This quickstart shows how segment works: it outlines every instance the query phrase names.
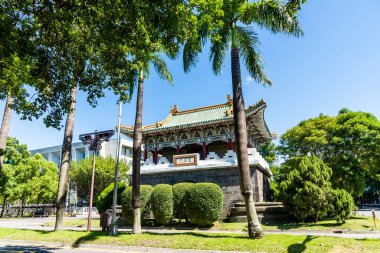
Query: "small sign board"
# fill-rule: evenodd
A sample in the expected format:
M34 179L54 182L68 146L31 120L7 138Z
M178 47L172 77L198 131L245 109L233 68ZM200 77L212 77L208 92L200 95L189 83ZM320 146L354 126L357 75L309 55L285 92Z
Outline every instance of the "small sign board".
M194 154L174 155L173 158L173 163L174 167L191 166L197 166L199 158L199 154L198 153L194 153Z

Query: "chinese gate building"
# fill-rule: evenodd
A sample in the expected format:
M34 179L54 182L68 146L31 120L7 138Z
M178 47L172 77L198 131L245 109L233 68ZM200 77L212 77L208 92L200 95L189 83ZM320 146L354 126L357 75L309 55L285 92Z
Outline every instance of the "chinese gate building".
M212 182L217 184L223 189L224 199L222 217L228 217L232 203L244 201L240 192L239 175L237 165L235 139L234 135L232 98L227 95L227 103L180 111L176 105L172 107L169 114L163 121L147 126L143 126L142 131L144 147L143 163L141 167L141 184L148 184L153 186L157 184L173 184L181 182ZM273 138L264 120L265 102L262 100L246 109L246 119L248 135L248 150L251 178L254 190L255 201L260 202L267 201L269 197L269 179L271 175L268 164L262 156L258 153L257 149L260 145L269 141ZM133 139L133 127L122 126L121 132Z

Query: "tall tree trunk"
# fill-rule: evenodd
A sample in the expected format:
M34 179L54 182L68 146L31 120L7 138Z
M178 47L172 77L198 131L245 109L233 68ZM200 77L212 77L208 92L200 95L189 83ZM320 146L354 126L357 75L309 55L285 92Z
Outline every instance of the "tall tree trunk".
M23 206L22 202L23 204L22 198L19 205L19 207L17 217L21 217L22 215L22 204Z
M141 220L140 197L140 174L141 156L142 134L142 120L143 98L143 85L144 83L143 72L144 71L140 70L138 84L137 98L136 107L136 112L134 129L133 142L133 159L132 182L132 198L134 211L133 234L141 234Z
M72 143L74 126L75 110L77 89L74 87L71 92L71 102L70 111L67 115L62 150L61 160L59 181L58 186L58 191L56 205L57 210L56 215L55 231L60 230L63 224L63 218L68 186L68 174L69 166L71 155Z
M2 219L3 217L6 206L6 202L7 196L4 196L2 207L1 213L0 216Z
M24 198L21 203L21 217L23 217L24 211L24 207L26 206L26 202L25 198Z
M12 114L12 111L11 106L13 102L13 97L8 93L5 106L4 111L1 128L0 131L0 176L2 172L2 170L4 155L2 155L3 151L5 152L6 147L6 143L8 136L9 132L9 128Z
M232 74L233 96L234 129L237 152L237 159L239 171L240 185L241 192L245 201L248 223L248 230L249 238L262 238L263 234L257 215L253 195L253 190L250 173L247 146L248 143L245 110L242 87L240 66L239 53L239 49L232 47L231 52L231 66Z

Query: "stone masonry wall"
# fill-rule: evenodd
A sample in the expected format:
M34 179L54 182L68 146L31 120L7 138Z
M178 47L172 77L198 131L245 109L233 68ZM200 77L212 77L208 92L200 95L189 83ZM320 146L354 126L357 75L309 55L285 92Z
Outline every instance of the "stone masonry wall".
M221 219L228 217L231 205L234 203L243 201L243 198L240 192L239 176L237 167L229 167L225 168L209 169L205 170L169 172L152 174L141 174L141 184L155 185L160 184L168 184L173 185L182 182L192 182L196 183L201 182L210 182L218 184L222 188L224 195L223 209L221 215ZM264 191L266 187L265 186L266 177L260 170L255 167L251 167L251 178L254 190L255 201L261 202L265 200L267 195Z

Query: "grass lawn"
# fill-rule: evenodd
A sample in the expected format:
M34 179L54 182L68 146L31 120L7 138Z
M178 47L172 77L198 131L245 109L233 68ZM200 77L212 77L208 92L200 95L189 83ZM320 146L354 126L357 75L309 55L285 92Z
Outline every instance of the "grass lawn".
M373 222L371 217L359 216L354 216L342 224L337 223L334 219L326 219L322 221L315 223L273 223L263 224L263 230L319 230L328 231L340 229L342 230L353 231L367 232L372 231L380 231L380 220L377 221L377 229L373 229ZM207 229L212 230L237 231L247 231L247 223L235 223L219 222L215 222L213 226ZM87 227L87 218L71 218L65 217L63 222L65 227ZM176 224L174 225L166 226L161 228L172 229L183 229L188 228L193 229L197 229L196 227L192 227L188 224ZM92 228L99 228L99 218L92 218ZM45 223L46 226L54 227L55 222L53 221ZM203 228L199 230L208 230Z
M129 233L121 233L116 237L107 236L107 234L97 231L89 233L80 231L64 231L56 232L12 229L0 228L0 239L38 241L66 243L71 244L76 247L82 244L108 244L126 246L161 247L167 248L188 249L228 250L262 252L274 253L289 252L295 253L300 252L316 252L320 253L327 252L343 252L348 253L355 252L371 252L375 253L380 251L380 240L373 240L367 239L363 240L328 237L321 237L297 235L265 235L264 239L258 240L248 240L245 235L239 234L211 234L198 232L194 232L182 234L160 234L146 233L139 235L132 235Z
M63 225L66 227L81 227L86 228L87 226L87 218L78 218L64 217L63 221ZM92 218L91 221L91 227L94 228L100 228L100 219L98 218ZM44 224L44 226L53 227L55 226L55 221L49 221Z

